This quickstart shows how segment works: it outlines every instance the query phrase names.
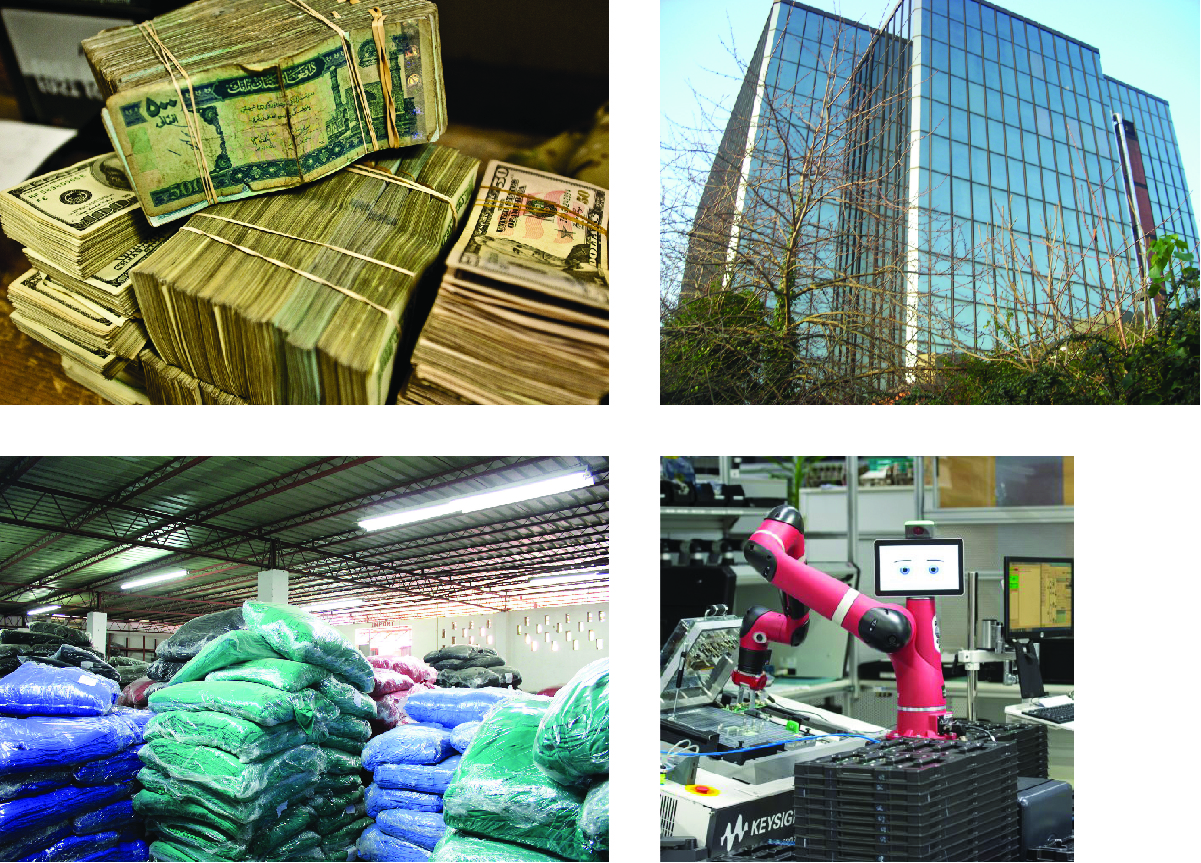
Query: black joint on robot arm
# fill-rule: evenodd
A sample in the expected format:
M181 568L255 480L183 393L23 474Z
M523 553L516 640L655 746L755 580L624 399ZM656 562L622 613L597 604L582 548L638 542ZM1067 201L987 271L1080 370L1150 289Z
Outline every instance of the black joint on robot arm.
M766 519L784 523L796 528L799 532L804 533L804 526L803 517L796 508L788 505L780 505L771 510L766 517Z
M769 613L769 609L759 605L750 607L744 615L739 634L740 638L746 636L751 630L756 622L765 614Z
M800 645L806 637L809 629L809 621L807 621L792 632L790 642L791 646L795 647Z
M867 611L859 621L858 636L869 646L890 654L899 650L910 640L912 630L908 619L899 610L878 606Z
M776 559L773 553L764 546L752 540L748 540L743 549L743 553L747 562L768 581L773 581L776 573Z

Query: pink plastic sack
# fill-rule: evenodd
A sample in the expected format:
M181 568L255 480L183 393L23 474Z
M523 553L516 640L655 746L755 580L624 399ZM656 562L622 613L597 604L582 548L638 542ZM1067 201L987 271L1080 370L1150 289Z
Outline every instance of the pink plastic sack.
M387 668L374 667L373 671L375 684L371 696L377 699L384 695L408 690L414 685L415 681L406 675Z
M144 676L133 681L124 688L116 703L117 706L131 707L141 709L147 709L149 695L163 688L167 685Z
M432 683L437 680L437 670L417 657L397 655L380 655L367 658L369 663L376 668L385 668L406 676L415 682Z
M434 688L425 684L415 683L407 690L389 693L375 698L377 706L377 719L372 722L373 736L401 725L411 722L404 708L404 704L408 697L413 693Z

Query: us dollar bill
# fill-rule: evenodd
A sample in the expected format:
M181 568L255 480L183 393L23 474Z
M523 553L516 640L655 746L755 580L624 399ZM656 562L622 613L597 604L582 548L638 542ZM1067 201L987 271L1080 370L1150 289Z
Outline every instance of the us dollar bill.
M546 292L559 298L605 309L609 308L608 247L609 190L545 172L497 161L489 163L465 228L447 260L448 271L462 271Z
M115 153L108 153L47 174L35 177L4 191L0 203L0 217L29 218L51 223L61 232L77 238L94 233L138 208L138 201Z

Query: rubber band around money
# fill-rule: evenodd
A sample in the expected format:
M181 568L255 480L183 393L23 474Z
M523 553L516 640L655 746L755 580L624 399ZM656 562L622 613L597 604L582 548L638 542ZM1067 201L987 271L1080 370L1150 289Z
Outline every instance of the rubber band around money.
M558 216L570 222L594 229L602 235L607 237L607 230L596 223L580 217L572 211L554 202L536 196L499 187L485 185L481 187L481 191L490 190L539 202L544 205L554 208ZM512 206L511 202L503 201L492 203L486 201L476 200L475 206L493 209L501 209L507 206Z
M377 48L377 61L384 101L384 109L389 147L394 148L400 146L400 136L395 124L395 114L396 108L392 92L391 72L387 60L387 53L385 43L384 20L386 16L382 13L378 7L374 7L369 10L372 17L372 34Z
M179 229L197 234L293 272L316 283L324 285L341 293L351 299L365 304L384 314L395 329L401 331L401 326L396 312L372 301L358 293L324 279L316 275L299 269L284 262L195 227L189 224Z
M198 108L190 76L159 37L150 21L139 23L139 28L164 66L170 77L177 94L188 130L193 142L193 153L200 171L200 177L206 200L210 203L217 203L217 198L201 137L199 124L197 120ZM186 107L172 64L177 68L187 84L191 98L192 114Z
M430 195L447 203L450 208L452 216L452 223L457 220L457 213L454 203L450 197L436 190L421 184L413 180L393 174L381 169L356 164L348 167L348 171L354 173L375 178Z

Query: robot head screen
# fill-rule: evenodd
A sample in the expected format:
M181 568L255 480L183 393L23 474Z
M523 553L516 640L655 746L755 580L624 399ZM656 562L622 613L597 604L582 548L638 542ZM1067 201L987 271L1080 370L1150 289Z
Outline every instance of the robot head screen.
M877 540L875 544L876 592L877 596L923 596L958 595L963 593L962 539L920 539L916 540Z

